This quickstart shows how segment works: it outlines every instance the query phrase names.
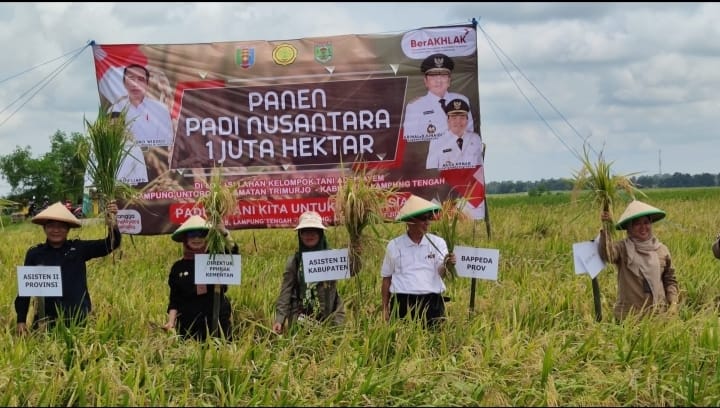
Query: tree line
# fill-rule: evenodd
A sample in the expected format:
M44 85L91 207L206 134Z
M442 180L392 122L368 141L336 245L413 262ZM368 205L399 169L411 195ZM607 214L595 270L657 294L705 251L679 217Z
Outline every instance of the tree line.
M50 138L50 151L38 157L34 157L30 147L17 147L12 153L0 157L0 174L8 183L12 190L6 198L10 200L25 203L34 197L38 200L47 195L51 202L69 200L74 203L79 203L82 199L85 168L77 153L84 135L75 131L69 135L58 129ZM663 174L636 176L630 178L638 188L710 187L720 185L720 174L705 173L692 175L676 172L672 174ZM535 181L511 181L487 182L486 189L487 194L500 194L527 193L531 195L540 195L555 191L571 191L574 185L571 178L554 178Z
M51 202L69 200L73 203L82 202L85 166L77 154L84 136L77 131L69 135L59 130L50 137L50 151L38 157L34 157L29 146L22 147L17 146L12 153L0 157L0 174L7 182L11 188L10 194L4 198L25 204L34 197L39 201L46 195Z
M661 174L638 176L633 176L628 178L639 188L670 188L693 187L711 187L720 185L720 174L705 173L692 175L685 173L676 172L672 174ZM489 194L500 194L527 193L530 195L540 195L554 191L569 191L573 189L573 180L569 178L554 178L552 179L542 179L538 181L512 181L488 182L486 186L486 192Z

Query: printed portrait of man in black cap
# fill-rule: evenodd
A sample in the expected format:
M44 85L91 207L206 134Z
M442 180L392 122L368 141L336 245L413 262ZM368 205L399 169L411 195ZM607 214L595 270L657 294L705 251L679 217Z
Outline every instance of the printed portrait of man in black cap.
M430 141L429 149L426 164L426 169L440 169L440 170L475 167L483 164L482 153L482 141L480 136L467 128L470 115L470 108L467 102L460 98L449 101L443 109L446 116L447 130L443 135Z
M463 101L469 106L469 101L467 97L461 94L447 91L451 84L451 73L455 66L453 59L445 54L436 53L425 58L419 67L424 75L424 83L427 93L411 101L407 105L403 124L404 136L409 142L434 140L447 132L447 117L444 110L445 104L452 100L459 99ZM473 131L473 122L472 115L468 113L467 130Z

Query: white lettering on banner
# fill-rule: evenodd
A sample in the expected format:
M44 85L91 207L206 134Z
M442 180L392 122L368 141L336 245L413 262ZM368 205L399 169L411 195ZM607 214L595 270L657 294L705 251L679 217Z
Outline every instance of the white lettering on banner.
M307 137L293 138L289 143L287 139L282 139L283 157L305 157L328 156L328 151L323 146L327 142L331 145L328 147L332 156L343 155L358 155L366 153L371 155L374 141L370 135L364 134L357 137L350 135L343 137L339 136L315 137Z
M281 153L282 157L313 157L349 155L356 156L366 154L371 155L373 151L374 139L370 135L362 134L358 136L350 135L342 136L304 137L282 139ZM239 159L244 156L250 159L255 159L253 146L258 145L258 158L276 158L275 146L270 139L258 140L239 139L235 141L231 140L219 141L220 146L217 158L216 155L215 142L209 140L205 145L208 150L208 158L222 164L227 158L234 159Z
M209 194L209 191L205 190L179 190L175 191L156 191L146 192L142 194L143 199L148 200L175 199L193 199L201 197Z
M266 189L248 188L238 188L237 191L237 195L240 196L259 196L268 194Z
M174 211L174 217L177 219L185 219L190 217L194 215L199 215L205 217L205 212L203 208L199 207L176 207Z
M296 203L291 203L291 212L294 213L299 214L303 213L307 211L314 211L319 213L323 213L330 212L334 211L334 207L328 200L323 202L318 202Z
M309 194L313 189L310 187L271 187L267 189L271 195L284 195L305 194Z
M330 131L349 131L387 129L391 128L390 113L385 109L380 109L375 112L368 110L337 112L339 111L319 112L311 114L300 113L294 116L289 114L280 115L252 116L247 118L246 135L256 134L261 135L309 133L314 133ZM200 118L191 117L185 118L185 136L189 137L198 134L202 136L239 136L243 134L239 116L220 116ZM248 143L256 143L254 139L244 141Z
M251 112L258 107L263 107L265 111L275 110L298 109L315 109L319 107L327 108L327 97L324 89L297 89L297 94L289 90L282 91L279 95L274 91L269 91L264 93L256 92L250 92L248 95L248 105Z
M381 109L375 112L368 110L337 112L339 111L319 112L309 115L302 113L293 116L289 114L280 115L254 116L247 119L247 134L270 134L315 133L325 131L347 131L385 129L390 128L390 113L385 109ZM239 127L237 130L239 135Z
M260 215L268 215L287 214L289 213L287 207L283 204L272 204L274 203L262 204L262 203L257 205Z
M414 179L413 178L412 183L414 187L428 186L432 186L445 184L445 182L444 178L433 178L431 179Z
M411 180L398 180L396 181L389 181L376 183L376 186L380 188L386 189L391 188L408 188L412 186L412 184Z

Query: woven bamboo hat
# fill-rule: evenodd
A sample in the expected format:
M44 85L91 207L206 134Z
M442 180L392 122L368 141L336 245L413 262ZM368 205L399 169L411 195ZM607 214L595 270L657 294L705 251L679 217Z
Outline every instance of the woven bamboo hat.
M626 229L630 221L647 215L653 223L662 219L666 216L666 212L638 200L633 200L627 207L616 224L616 228L620 230Z
M203 230L209 231L211 225L202 217L198 215L194 215L189 218L173 233L171 237L173 241L179 242L183 242L185 237L185 233L190 231Z
M305 211L299 218L298 225L293 229L298 230L306 228L312 228L324 230L327 228L323 224L321 215L314 211Z
M81 226L80 221L60 202L58 202L49 206L32 218L31 222L40 225L44 225L48 222L55 221L65 222L71 228L77 228Z
M720 259L720 238L716 239L712 246L712 251L715 257L719 259Z
M440 210L440 206L415 195L411 195L400 209L395 219L397 221L406 221L428 212L436 212Z

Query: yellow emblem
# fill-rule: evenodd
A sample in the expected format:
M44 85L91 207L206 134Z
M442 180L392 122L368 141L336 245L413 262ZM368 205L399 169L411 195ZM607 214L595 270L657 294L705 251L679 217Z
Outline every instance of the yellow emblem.
M287 65L292 64L295 60L297 56L297 50L292 44L282 43L284 44L277 45L273 51L272 56L274 62L279 65Z

